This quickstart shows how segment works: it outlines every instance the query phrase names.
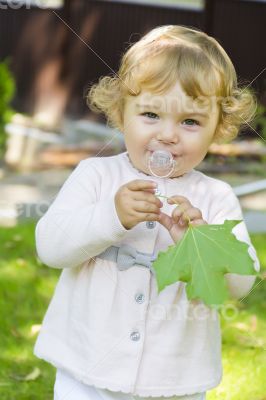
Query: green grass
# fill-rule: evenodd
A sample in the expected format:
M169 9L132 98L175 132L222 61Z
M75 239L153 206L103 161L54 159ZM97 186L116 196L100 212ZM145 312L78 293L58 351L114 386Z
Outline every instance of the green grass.
M61 271L46 267L37 260L34 243L34 223L10 228L0 228L1 257L0 262L0 373L0 400L52 400L55 369L48 364L36 358L33 354L33 348L36 338L34 330L41 323ZM266 400L266 283L257 279L258 285L247 298L242 301L231 302L238 310L236 318L229 320L221 319L223 338L223 361L224 373L222 383L214 390L208 392L208 400ZM264 271L266 270L266 235L253 235L252 240L256 248ZM25 380L32 371L36 378L31 380Z
M0 228L1 255L0 264L0 327L0 400L53 400L53 385L55 373L54 368L33 356L33 346L37 335L32 331L32 327L41 323L43 317L59 275L61 271L48 268L37 262L34 243L34 224L29 224L11 228ZM35 368L39 368L40 374L36 380L26 381L25 377L32 372Z

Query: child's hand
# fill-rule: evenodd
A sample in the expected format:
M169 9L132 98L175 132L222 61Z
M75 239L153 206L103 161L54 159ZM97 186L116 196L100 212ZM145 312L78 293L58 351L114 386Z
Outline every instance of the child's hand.
M159 221L160 208L163 204L154 194L155 187L152 181L138 179L129 182L119 188L119 189L115 195L115 203L117 214L122 224L126 229L130 229L139 223L145 221Z
M192 206L188 199L182 196L172 196L167 200L169 204L173 204L177 203L179 205L173 210L171 218L166 214L161 212L159 217L159 221L169 232L174 242L177 242L181 240L189 224L194 225L200 225L207 224L207 222L203 220L202 214L199 209Z

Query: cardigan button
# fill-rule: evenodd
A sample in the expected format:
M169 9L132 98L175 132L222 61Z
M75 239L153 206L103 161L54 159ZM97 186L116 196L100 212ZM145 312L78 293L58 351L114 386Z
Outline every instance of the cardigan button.
M135 331L130 334L130 339L133 341L138 341L140 338L140 333L137 331Z
M149 229L153 229L155 227L156 223L155 221L146 221L146 227Z
M141 304L143 303L145 298L144 294L140 293L135 295L135 299L137 303Z

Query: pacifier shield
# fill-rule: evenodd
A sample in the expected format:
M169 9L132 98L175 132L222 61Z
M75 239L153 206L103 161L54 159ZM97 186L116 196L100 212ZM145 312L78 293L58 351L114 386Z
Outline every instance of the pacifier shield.
M151 174L158 177L166 177L170 176L174 169L176 163L171 153L165 150L156 150L149 156L148 161L148 167Z

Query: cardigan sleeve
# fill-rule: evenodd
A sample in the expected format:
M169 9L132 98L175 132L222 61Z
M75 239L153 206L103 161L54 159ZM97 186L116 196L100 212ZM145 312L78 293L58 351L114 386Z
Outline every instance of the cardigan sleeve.
M46 265L56 268L68 268L80 265L91 258L99 254L111 245L119 241L125 236L128 231L121 223L116 212L114 200L114 196L104 199L99 200L99 196L102 177L92 159L81 161L65 182L55 199L44 216L38 221L35 232L36 246L38 256Z
M260 270L260 266L256 251L251 242L243 216L239 201L230 185L225 184L224 190L218 190L213 204L212 211L210 214L210 218L209 223L214 224L223 224L226 219L231 220L241 220L243 221L233 228L232 232L236 237L239 240L248 244L249 245L248 252L254 262L254 270L258 272ZM256 276L250 275L242 275L229 273L225 275L228 285L229 292L232 298L241 298L247 295L252 288L256 278Z

